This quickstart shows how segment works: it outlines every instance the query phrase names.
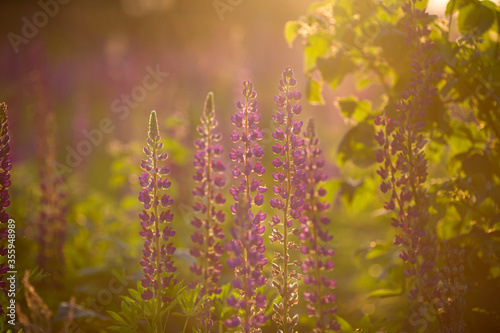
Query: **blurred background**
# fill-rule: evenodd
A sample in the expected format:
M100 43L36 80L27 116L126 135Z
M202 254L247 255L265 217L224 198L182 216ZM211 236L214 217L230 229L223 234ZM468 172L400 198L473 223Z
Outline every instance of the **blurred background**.
M287 66L294 68L299 90L304 91L302 47L289 48L283 35L284 23L302 16L313 1L296 0L278 1L232 1L170 0L69 0L53 1L1 1L0 42L0 100L8 105L13 162L10 212L18 227L18 271L39 266L40 240L43 201L50 195L43 181L51 173L64 180L52 203L52 210L59 210L62 222L45 228L65 228L58 247L47 250L47 258L62 257L60 285L53 287L50 276L41 280L35 286L54 312L65 312L61 304L75 295L77 304L83 304L106 285L113 270L127 270L129 288L141 277L139 262L142 243L137 215L142 210L136 194L141 190L137 180L150 111L157 110L163 141L170 156L167 163L172 169L172 195L176 201L177 263L185 274L191 259L187 254L192 230L189 224L191 198L193 141L206 94L213 90L219 125L225 136L223 143L227 153L232 146L227 138L231 128L230 117L241 94L243 80L252 80L259 95L259 108L262 115L261 128L265 130L264 147L271 146L272 115L275 110L273 97L276 93L282 70ZM366 293L373 289L382 271L381 264L372 263L368 266L352 259L361 248L377 246L376 239L391 241L393 232L387 223L380 223L375 216L359 216L360 207L372 203L372 198L360 198L349 207L344 207L335 195L335 184L331 183L328 198L336 208L332 229L336 251L339 313L348 320L359 320L363 315L375 313L376 303L366 298ZM339 170L335 163L338 143L348 127L335 107L336 96L376 94L377 87L357 92L352 81L348 77L334 94L325 89L325 106L308 105L304 98L302 118L315 117L330 179L336 179L347 174L355 179L358 170ZM437 0L430 4L431 12L438 13L443 9ZM269 166L265 183L272 187L271 171ZM119 306L119 298L115 296L109 308ZM268 153L263 162L268 166L272 156ZM229 281L231 272L227 272L223 282ZM377 197L376 208L383 199ZM57 287L58 295L50 291Z

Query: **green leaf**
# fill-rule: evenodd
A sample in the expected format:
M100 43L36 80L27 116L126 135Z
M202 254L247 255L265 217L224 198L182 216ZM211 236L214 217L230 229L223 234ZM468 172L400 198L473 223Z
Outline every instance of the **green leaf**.
M129 294L133 297L133 299L137 301L141 301L142 297L141 298L141 293L140 293L137 291L133 289L128 289Z
M289 47L291 48L293 47L293 43L296 38L298 34L298 31L302 24L302 22L300 21L288 21L285 25L284 32L285 38L287 42Z
M353 62L342 52L338 52L337 54L331 57L323 58L317 58L317 67L321 74L323 78L329 85L332 90L335 90L340 84L343 80L345 76L355 70L356 68Z
M125 302L121 302L121 310L123 314L126 317L124 318L128 318L131 312L130 308Z
M381 47L381 56L386 59L389 64L393 67L398 76L405 74L410 64L409 51L405 43L406 34L399 28L392 26L384 26L380 27L380 31L373 42L374 45ZM388 70L383 66L378 66L378 70L385 76L389 75Z
M360 330L361 328L361 332L368 332L370 328L371 323L370 321L370 317L367 315L365 315L361 320L358 327L359 327Z
M120 296L120 297L122 300L123 301L128 304L129 304L136 303L134 302L136 301L131 298L127 296Z
M381 256L387 254L390 249L391 249L391 245L387 243L379 243L370 249L369 250L366 256L366 259L373 259Z
M483 175L487 180L492 180L494 175L492 165L491 167L490 159L484 154L479 153L475 153L468 156L462 156L462 167L465 173L469 176L474 176L478 174ZM459 156L464 154L460 154L455 157Z
M340 189L340 193L345 200L350 204L352 201L356 193L357 189L363 185L363 181L355 181L350 179L346 179L345 181L341 183Z
M321 10L325 7L334 5L332 4L335 2L331 0L327 0L325 1L318 1L311 4L308 9L308 13L313 14L317 11Z
M353 333L354 331L352 327L346 320L341 317L337 315L335 315L335 318L337 322L340 326L340 331L344 333Z
M323 82L320 82L315 79L311 77L307 79L306 86L306 96L309 102L310 103L314 105L323 105L325 102L322 95L322 88Z
M325 33L319 33L311 35L307 38L306 45L304 52L304 71L306 72L315 66L318 58L326 55L331 50L331 46L329 40L329 35Z
M214 294L212 297L213 310L212 314L214 314L220 320L224 320L229 319L233 311L225 303L232 290L232 283L225 283L221 288L220 294L216 296Z
M348 118L352 118L358 122L364 120L369 113L371 109L371 103L368 101L358 100L358 98L354 96L349 96L351 97L346 97L338 99L337 102L339 108L344 117Z
M364 178L363 180L357 181L351 180L347 180L341 184L340 193L345 201L346 209L351 213L359 212L365 210L368 205L374 201L374 193L376 192L378 183L372 178Z
M370 324L370 332L377 333L375 332L380 332L380 330L385 324L386 323L386 319L385 318L381 318L375 322Z
M344 136L339 144L337 160L340 166L343 167L347 161L351 161L356 165L362 168L368 167L375 163L375 146L374 137L375 131L372 125L362 122L350 129Z
M427 8L428 0L423 0L421 1L416 1L415 6L416 9L423 10Z
M337 192L341 185L341 181L339 180L329 180L322 184L321 187L322 187L326 190L326 194L323 199L325 201L323 202L332 203Z
M481 0L481 5L485 6L493 10L495 10L500 9L500 8L495 2L487 0L483 0L482 2Z
M333 15L336 23L339 24L339 27L342 27L342 24L346 23L352 19L352 9L350 3L346 1L336 1L335 5L334 6ZM345 29L346 31L349 30L352 32L352 29Z
M475 0L449 0L447 4L445 14L448 15L449 15L457 11L464 6L471 3L478 2Z
M193 317L197 315L201 309L201 306L203 302L203 298L197 302L198 295L201 287L199 283L194 289L184 289L182 293L179 296L178 303L180 307L182 313L180 314L186 317ZM177 315L174 312L173 315Z
M108 314L108 315L118 322L126 325L127 324L125 320L118 314L115 312L108 310L106 311Z
M371 298L382 298L398 296L402 294L402 291L400 290L384 289L379 289L371 292L368 297Z
M481 34L488 30L494 22L495 18L495 11L488 6L483 5L477 2L472 2L461 8L459 12L458 19L458 23L459 31L464 34L469 33L475 30L480 34Z

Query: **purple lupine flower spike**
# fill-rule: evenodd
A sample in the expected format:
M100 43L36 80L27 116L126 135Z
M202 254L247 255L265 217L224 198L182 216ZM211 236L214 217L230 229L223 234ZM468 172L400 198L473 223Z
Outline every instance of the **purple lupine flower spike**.
M243 84L244 88L242 93L245 98L244 104L238 102L236 105L238 110L231 118L232 123L237 127L240 132L234 131L231 137L234 144L241 143L237 148L233 148L229 155L232 161L238 163L233 172L234 177L240 180L238 186L234 186L230 189L230 193L233 197L236 203L232 209L235 211L241 194L244 194L245 202L250 200L257 206L261 206L263 202L263 195L267 190L266 186L262 186L262 176L266 170L260 161L265 151L259 146L258 142L263 137L264 131L257 128L261 117L258 111L257 99L257 94L251 82L245 81Z
M334 251L328 243L333 239L326 228L330 223L330 219L323 214L329 208L329 204L320 199L326 195L326 189L317 186L327 178L323 171L324 162L321 156L322 150L318 147L319 141L316 135L313 119L309 119L304 135L306 160L305 166L306 180L306 199L303 206L303 214L300 220L302 225L300 237L302 242L301 251L306 257L302 264L304 276L303 280L307 288L303 294L307 304L308 316L316 318L316 326L313 332L339 331L340 327L334 316L337 310L335 303L336 297L333 292L337 282L330 278L328 273L333 270L334 264L332 258Z
M300 137L300 132L303 122L296 118L301 112L301 106L298 102L302 96L299 91L293 88L296 84L296 80L293 76L293 70L288 67L283 71L279 86L280 93L274 97L278 109L273 118L278 127L272 135L276 142L271 148L277 156L273 161L276 171L272 175L277 184L272 187L276 198L270 200L271 207L280 211L282 216L274 215L270 224L272 229L271 242L278 241L283 247L282 252L275 252L273 267L273 284L281 297L281 302L273 304L274 310L273 319L278 325L280 330L286 333L292 332L298 321L298 314L290 318L290 310L292 306L298 303L298 281L302 277L294 270L288 271L291 263L289 250L299 250L299 245L289 240L292 233L297 236L300 232L300 227L294 227L293 221L300 218L303 205L306 185L304 169L305 156L302 147L305 141ZM277 226L283 227L280 231Z
M413 76L405 91L401 94L401 101L395 105L399 115L394 118L389 118L385 115L375 117L375 125L383 127L374 136L381 148L376 152L377 161L382 165L377 172L382 179L380 188L383 193L390 192L390 198L385 204L384 208L395 213L391 223L400 233L396 235L395 244L403 247L400 256L406 264L405 277L411 278L408 297L417 302L431 302L440 296L436 285L438 280L436 268L437 242L436 231L429 227L429 197L424 186L427 178L427 160L424 154L425 141L423 134L424 121L427 107L432 103L431 99L437 94L436 84L442 76L436 68L437 59L428 52L433 44L429 37L430 31L426 25L428 13L415 7L416 0L409 0L402 7L406 15L402 23L407 35L405 41L410 50L410 58Z
M156 111L151 111L147 144L143 149L148 158L141 161L141 168L144 170L138 181L143 189L139 194L139 200L145 208L139 216L142 229L139 234L144 238L143 260L141 262L144 274L141 284L146 290L142 293L142 298L147 301L154 297L158 299L158 307L163 302L170 301L163 297L163 291L169 286L172 280L176 282L174 275L176 269L172 257L176 249L169 240L176 234L171 225L174 216L170 209L173 201L168 194L162 193L171 186L166 176L171 172L168 168L160 166L160 162L167 160L167 153L159 153L163 146L159 132Z
M227 262L228 267L235 272L235 277L233 281L233 286L239 293L239 297L230 296L227 300L229 306L236 309L237 313L225 322L227 328L233 328L240 327L241 331L247 333L260 331L259 327L265 324L267 317L264 313L267 304L265 295L255 290L265 285L267 281L265 277L262 273L263 266L267 263L264 253L265 249L262 236L264 232L264 226L261 226L261 222L265 219L266 215L260 212L254 216L250 207L250 202L245 201L245 196L242 195L236 209L236 214L231 232L233 240L225 245L228 252L232 253L231 257Z
M36 151L38 174L40 181L40 196L36 218L37 230L36 235L38 244L37 263L41 268L52 275L50 282L55 288L60 288L63 280L64 270L65 265L63 251L65 243L67 226L66 216L68 207L66 198L67 194L64 175L69 168L63 167L56 161L57 150L56 139L56 129L57 121L50 97L50 85L45 46L40 41L34 41L27 50L28 59L27 65L30 70L29 88L33 97L36 134Z
M10 174L12 158L10 156L10 145L9 143L10 139L8 131L7 107L5 103L1 103L0 106L0 238L2 241L0 248L0 257L5 257L8 252L7 243L6 241L8 237L7 224L9 220L9 215L6 211L6 209L10 204L8 189L11 183L10 178ZM9 271L9 267L7 265L7 260L3 260L0 264L0 287L3 292L8 292L5 288L6 282L4 279L5 274ZM0 304L0 315L5 311Z
M443 284L440 297L437 303L440 310L442 311L440 319L442 333L464 333L466 328L464 317L464 313L466 308L465 299L467 288L464 270L465 249L459 247L450 242L444 241L443 246L444 253L446 257L446 262L440 273L440 277Z
M214 96L211 91L207 96L201 120L201 124L196 128L201 137L195 141L196 152L193 164L196 168L196 172L193 178L197 184L193 192L195 199L193 209L196 215L190 223L196 228L191 237L194 244L190 251L191 255L199 260L189 268L201 279L190 284L192 288L197 283L202 283L200 297L206 295L219 294L221 290L218 283L221 273L222 265L219 258L225 250L218 240L224 238L221 226L226 216L218 206L225 204L225 199L219 191L226 185L222 174L226 169L219 158L223 152L222 147L217 143L221 138L221 134L215 131L217 124L214 106Z
M263 149L256 143L263 137L263 131L259 130L258 125L260 118L257 105L257 94L251 82L245 81L243 87L244 104L237 102L237 112L230 118L239 131L233 131L231 138L235 144L240 143L238 147L233 149L229 155L233 162L237 163L232 173L236 179L240 179L238 186L234 186L229 190L236 203L230 208L235 216L231 232L233 240L226 244L226 249L233 255L227 262L228 267L235 272L233 287L238 290L240 298L230 297L227 301L230 307L237 309L237 313L225 322L228 328L240 327L241 332L257 332L267 319L263 312L266 305L266 298L264 294L257 293L256 289L266 284L266 279L262 272L263 267L267 261L264 255L265 248L262 236L266 228L260 223L267 217L261 210L255 216L252 211L252 205L261 206L263 202L263 193L267 191L266 187L262 186L262 176L265 170L260 161L263 155Z

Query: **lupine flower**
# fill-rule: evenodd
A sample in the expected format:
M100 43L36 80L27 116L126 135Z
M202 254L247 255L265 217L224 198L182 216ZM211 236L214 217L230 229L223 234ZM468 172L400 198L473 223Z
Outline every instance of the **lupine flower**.
M143 259L141 263L144 275L141 283L145 290L141 297L147 301L154 297L158 299L158 307L164 302L170 301L163 296L163 292L170 284L171 280L175 282L174 273L176 269L172 257L176 249L170 239L176 234L171 225L174 216L170 209L173 201L168 194L164 193L170 186L167 176L170 172L169 168L160 165L161 162L166 160L168 156L166 152L160 152L163 146L159 132L156 111L151 111L147 144L143 150L147 157L146 161L141 159L141 167L144 171L138 180L143 190L139 194L139 200L145 207L139 216L142 229L139 233L144 239Z
M1 103L0 106L0 238L2 241L0 248L0 257L6 257L8 250L6 246L7 242L6 241L8 237L7 224L9 219L9 215L6 210L10 203L8 189L11 183L10 178L10 174L12 158L10 156L10 143L9 145L10 138L8 132L8 128L7 107L5 103ZM4 277L9 270L6 259L2 259L0 266L0 287L3 292L8 292L5 288L6 284ZM0 315L5 311L0 304Z
M333 238L326 229L330 223L330 219L323 214L331 206L320 199L326 195L326 189L317 186L327 178L322 170L324 163L321 154L321 150L318 146L319 140L316 135L313 119L309 119L304 135L306 160L305 165L306 181L306 195L303 207L303 214L300 220L302 225L300 237L302 241L301 251L307 258L301 263L304 275L303 280L306 286L306 290L303 295L307 303L308 316L316 318L316 326L313 332L324 332L341 329L334 317L337 311L335 304L336 296L332 293L337 283L326 274L334 269L334 263L332 259L334 252L329 243Z
M441 293L438 305L440 316L441 332L446 333L464 333L466 327L464 315L465 307L465 294L467 290L467 285L465 284L464 267L464 261L465 249L459 249L452 244L445 241L443 245L446 261L445 265L440 271L442 285L440 289Z
M252 201L255 205L260 207L263 202L263 195L267 190L266 186L262 186L262 176L266 170L262 165L260 161L265 151L256 143L264 136L264 131L259 130L258 126L261 116L258 112L257 99L257 94L251 82L245 81L243 84L244 88L242 93L245 98L244 104L237 102L238 111L231 117L231 121L241 132L234 130L231 136L233 143L241 142L241 145L231 151L229 155L232 161L239 164L233 169L233 174L236 179L240 179L239 185L231 187L230 192L236 203L232 209L234 214L238 205L239 197L244 193L244 201Z
M196 215L191 223L196 229L191 237L194 245L190 251L191 255L199 260L190 267L190 270L202 279L191 284L192 287L197 283L202 283L200 297L206 295L219 294L221 290L218 284L222 267L219 257L223 254L224 248L219 242L224 236L220 224L224 222L225 214L216 207L225 203L225 199L219 191L225 185L225 181L221 174L226 170L219 158L224 150L217 142L221 140L221 134L214 131L217 126L215 115L213 92L210 92L207 96L201 118L201 124L196 128L201 137L195 141L196 152L193 164L196 168L196 172L193 178L197 183L193 192L195 199L193 209Z
M265 214L260 212L254 216L251 211L250 207L250 203L245 203L243 194L236 209L236 214L233 228L231 229L232 241L226 244L226 249L234 255L227 261L228 267L235 272L235 277L233 281L233 286L239 293L239 299L231 295L227 300L227 304L231 307L237 309L238 313L225 322L227 327L232 328L240 327L242 332L260 332L259 327L265 324L267 317L263 312L267 304L265 295L261 293L257 293L256 289L266 284L266 279L262 272L263 267L267 262L264 253L265 249L262 236L266 227L260 225L265 218Z
M38 265L52 274L53 278L49 283L62 284L64 262L63 249L65 243L67 222L66 218L67 206L66 199L65 179L59 174L55 167L56 163L56 127L55 114L52 106L48 89L49 84L44 46L40 43L34 42L28 50L30 72L30 86L34 104L37 144L36 148L38 164L38 173L40 181L40 201L37 222L37 235L39 247L37 258Z
M391 196L384 206L387 210L397 212L396 217L392 218L392 225L400 230L400 234L396 235L395 244L404 248L400 256L407 265L404 273L407 278L415 276L420 281L410 286L409 299L421 301L430 301L437 298L435 262L437 251L436 232L429 227L429 199L424 186L427 176L427 161L423 151L426 141L422 133L426 109L431 103L431 98L437 94L435 84L440 78L440 73L433 69L437 59L428 53L433 44L428 38L430 31L423 22L427 22L428 13L415 8L416 0L409 0L403 6L403 10L406 14L403 23L406 33L406 44L411 50L411 65L414 76L402 96L402 101L395 106L400 115L394 119L383 116L376 116L375 124L384 127L374 136L381 147L376 153L376 157L381 166L377 172L383 180L380 188L382 192L390 192Z
M257 112L257 95L251 82L245 81L243 84L244 88L242 93L245 98L244 104L237 102L238 111L230 118L240 132L234 130L231 136L234 143L242 142L240 146L236 148L229 154L231 159L238 164L233 171L234 176L241 179L238 187L234 186L229 190L236 203L230 208L235 215L234 223L231 229L232 241L226 244L226 249L234 255L227 261L227 266L235 272L233 286L239 293L240 298L230 297L227 301L228 305L238 310L238 313L226 321L226 327L231 328L240 327L242 332L258 332L260 327L267 321L267 316L264 315L263 310L266 306L266 298L264 294L256 292L256 289L266 284L266 279L262 274L262 269L267 261L264 255L265 248L262 236L266 228L260 224L266 218L266 214L261 211L254 215L251 209L252 203L260 207L263 202L263 193L268 190L263 186L261 177L266 170L259 161L263 155L263 149L255 142L263 137L263 132L257 127L261 116Z
M273 118L278 127L272 135L276 142L272 147L272 151L278 156L273 161L276 170L272 175L277 184L272 188L276 197L270 200L271 207L282 212L282 216L274 215L270 224L272 229L271 242L278 241L283 247L281 252L275 252L274 260L272 268L273 272L273 285L277 290L282 299L280 303L273 303L274 310L273 319L278 325L281 332L292 332L298 321L298 315L290 318L290 310L292 306L298 303L298 281L301 277L295 269L289 270L291 262L289 250L298 250L299 245L289 240L292 233L297 236L300 232L300 227L294 227L293 220L300 219L302 206L304 202L305 189L306 185L305 181L306 175L303 171L305 159L303 148L304 141L299 134L303 123L296 118L301 112L302 108L299 102L302 93L293 88L296 84L296 80L293 76L293 70L288 67L283 71L279 86L280 93L274 97L278 109ZM278 226L282 226L282 230L278 230Z
M210 332L211 329L213 325L213 318L212 320L211 312L212 302L210 298L207 297L203 299L201 307L200 320L200 324L202 332Z

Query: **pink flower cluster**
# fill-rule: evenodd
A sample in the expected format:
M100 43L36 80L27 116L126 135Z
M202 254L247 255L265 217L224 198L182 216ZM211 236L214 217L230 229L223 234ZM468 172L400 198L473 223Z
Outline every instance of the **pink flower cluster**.
M263 131L259 130L258 125L260 118L257 105L257 95L252 83L245 81L243 87L244 104L237 102L237 111L231 118L233 124L238 128L240 132L235 130L231 136L232 141L236 144L241 143L238 147L233 149L229 155L233 162L237 163L232 173L236 179L240 179L238 187L234 186L229 190L236 203L230 208L235 216L231 233L233 240L226 244L226 249L232 256L227 262L228 267L235 272L233 287L239 292L239 297L230 296L227 300L227 304L237 310L236 314L226 321L226 327L231 328L240 327L243 332L254 332L267 321L267 316L263 314L267 304L265 294L256 290L265 285L267 280L262 273L263 266L268 262L264 253L265 249L262 236L266 228L262 224L267 215L261 211L254 215L252 211L252 203L258 206L262 205L267 188L263 186L261 176L266 172L260 161L265 151L256 143L263 137Z
M190 251L191 255L199 260L190 267L191 271L197 275L202 280L192 283L201 283L201 295L219 294L221 289L217 284L221 274L222 264L219 259L225 250L219 241L224 238L221 225L225 219L225 215L219 207L227 201L219 191L226 185L222 174L226 169L220 158L223 150L219 142L222 136L214 130L218 125L215 115L214 98L213 93L209 93L206 98L203 113L201 117L201 124L197 128L200 138L195 141L196 151L193 164L197 171L193 177L197 184L192 192L196 199L192 208L196 215L190 223L196 228L191 237L194 244Z
M171 183L167 177L171 170L165 166L161 167L159 163L167 159L167 152L159 153L163 146L159 132L156 111L151 111L147 144L144 149L147 159L141 161L141 167L144 171L139 178L139 183L143 189L139 194L139 200L145 208L139 216L142 229L139 234L144 238L143 260L141 262L144 274L141 284L146 289L141 296L145 301L155 297L163 299L162 291L169 286L172 279L175 283L174 273L176 269L172 257L176 249L169 240L176 234L171 225L174 216L169 207L174 203L168 194L162 192L170 187Z
M376 116L375 124L382 127L374 137L381 147L376 153L376 157L381 166L377 172L382 179L380 188L383 193L390 192L391 196L384 206L387 210L397 212L396 217L392 218L392 225L402 232L396 236L395 244L404 248L400 256L408 266L405 270L406 277L418 276L422 283L414 284L410 290L409 298L415 301L419 296L428 301L438 296L438 292L436 288L437 280L435 269L437 251L436 232L429 229L429 201L424 184L427 178L427 162L423 149L427 142L424 138L423 130L425 123L426 108L432 103L430 99L438 93L435 84L441 77L439 71L433 70L438 59L430 53L433 43L428 37L430 31L424 23L429 14L415 7L416 0L411 0L404 3L403 10L406 14L403 25L407 34L406 39L407 46L411 49L411 65L414 76L401 96L402 100L395 105L400 115L395 120L384 116Z
M298 303L298 281L302 276L295 270L289 271L290 261L289 250L298 250L299 246L288 238L291 234L300 235L300 227L294 227L293 221L300 219L305 193L305 183L306 175L304 171L305 153L303 147L304 142L300 134L303 123L297 117L301 114L302 108L299 102L302 94L294 87L297 82L293 75L292 69L288 67L283 71L279 86L280 93L274 97L278 109L273 118L278 127L272 135L276 142L272 147L272 151L278 156L272 162L276 170L272 175L276 183L273 187L274 197L270 202L272 208L282 211L282 218L277 214L273 216L270 225L272 229L271 242L278 241L283 247L281 252L276 252L272 268L273 272L272 285L276 288L281 299L281 303L274 303L274 310L273 319L283 332L292 332L298 321L298 314L290 318L290 310L292 306ZM278 226L282 226L282 230L278 230Z
M214 296L221 293L219 282L223 266L219 258L226 252L229 256L227 267L235 273L232 282L233 292L223 301L233 310L224 321L226 328L246 332L259 332L269 318L265 313L268 302L266 291L267 279L263 273L267 261L263 236L267 214L260 209L264 202L264 195L267 191L262 178L266 170L262 163L264 150L259 143L265 132L259 129L260 115L258 111L257 94L252 83L245 80L242 93L245 101L236 103L237 111L230 117L235 128L230 137L235 146L228 155L234 164L232 171L235 183L228 191L235 201L230 209L234 217L230 226L231 240L222 245L225 216L221 207L226 201L221 191L225 185L224 173L226 168L221 160L223 150L220 144L221 135L217 130L213 94L209 92L197 131L201 137L195 141L196 151L193 164L196 170L193 178L195 182L192 226L195 228L191 236L193 243L189 253L197 260L189 267L197 277L189 286L201 285L195 302L202 302L199 318L204 331L209 331L218 317L212 310L216 304ZM330 205L321 200L327 192L320 185L326 178L322 170L324 164L312 120L302 136L303 123L298 117L303 109L299 103L302 94L295 88L297 83L291 68L285 68L279 84L279 94L274 98L278 109L273 118L277 126L271 136L276 140L271 150L276 155L272 163L275 168L272 176L275 181L270 206L278 211L269 222L271 229L270 241L280 243L283 251L276 251L272 265L272 285L278 292L278 301L273 304L274 313L272 318L283 332L293 332L300 316L292 313L291 308L299 302L299 282L302 277L298 270L303 269L306 289L303 295L308 304L308 315L317 318L316 332L340 329L334 317L336 313L334 290L336 283L329 275L335 265L332 259L334 252L329 243L333 237L324 229L331 222L324 214ZM144 273L142 284L146 289L142 296L146 300L156 297L163 302L167 301L162 293L174 279L175 266L172 259L175 249L170 239L175 233L169 223L174 219L170 207L173 202L169 195L159 193L171 187L167 176L171 170L158 164L167 158L167 153L160 153L162 146L155 111L151 113L148 143L144 150L148 158L140 163L144 173L138 179L143 189L138 196L145 208L140 215L142 229L140 233L145 239L142 264ZM302 243L294 242L291 237Z
M330 219L323 214L331 207L320 199L326 195L326 190L318 185L327 179L323 171L324 161L321 157L322 150L318 147L319 141L316 135L313 119L309 119L307 127L304 134L306 159L305 165L306 181L306 195L303 207L303 214L300 219L302 225L300 237L302 242L301 251L306 257L302 264L303 274L303 280L306 286L306 290L303 295L308 304L307 308L309 316L316 318L316 325L315 332L323 332L341 329L334 316L337 311L335 304L336 296L332 293L337 283L330 278L328 273L334 269L334 262L332 258L335 252L329 244L333 238L326 229L330 223Z

